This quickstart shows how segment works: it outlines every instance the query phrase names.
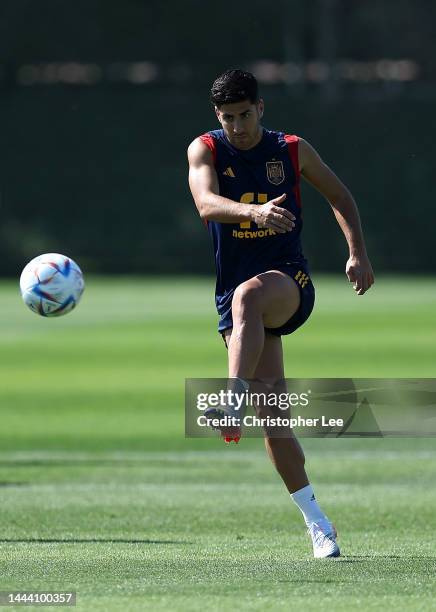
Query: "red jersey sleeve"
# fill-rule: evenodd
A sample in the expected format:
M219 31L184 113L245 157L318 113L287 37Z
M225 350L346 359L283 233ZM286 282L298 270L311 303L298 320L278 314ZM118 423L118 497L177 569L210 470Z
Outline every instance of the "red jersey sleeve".
M213 156L213 160L215 164L216 162L216 147L214 138L208 133L204 134L199 137L202 142L211 150Z
M289 156L294 170L296 181L294 189L295 196L298 205L301 209L300 177L299 161L298 152L298 147L299 137L295 135L289 135L285 134L284 139L287 143Z

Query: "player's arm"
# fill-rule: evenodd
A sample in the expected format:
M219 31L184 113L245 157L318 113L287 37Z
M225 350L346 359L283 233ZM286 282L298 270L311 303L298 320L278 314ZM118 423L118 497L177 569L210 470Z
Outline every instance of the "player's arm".
M299 159L301 175L310 183L327 199L344 234L349 248L349 258L346 265L346 273L349 281L354 283L354 289L361 296L374 282L374 276L371 264L367 255L358 209L353 197L348 189L324 162L312 146L304 140L299 139Z
M295 218L291 212L279 206L286 198L286 193L262 205L256 205L237 202L219 195L219 185L211 151L198 137L190 145L188 149L189 173L189 185L197 208L202 219L224 223L240 223L253 220L260 227L268 227L279 233L293 230Z

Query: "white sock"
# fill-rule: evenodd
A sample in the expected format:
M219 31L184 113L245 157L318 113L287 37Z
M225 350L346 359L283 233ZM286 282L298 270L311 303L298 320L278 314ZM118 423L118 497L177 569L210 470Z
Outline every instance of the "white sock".
M303 515L306 525L308 525L313 522L317 522L321 520L328 520L320 508L315 498L312 487L310 484L291 494L291 497L299 508Z

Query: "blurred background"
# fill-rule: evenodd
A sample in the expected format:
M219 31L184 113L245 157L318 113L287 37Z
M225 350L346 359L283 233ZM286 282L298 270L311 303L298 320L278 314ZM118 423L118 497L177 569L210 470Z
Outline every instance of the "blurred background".
M265 127L299 134L310 141L352 190L360 207L369 249L376 271L422 273L434 272L435 181L434 116L436 97L436 60L434 31L436 4L431 0L382 0L242 1L228 5L196 0L123 0L77 0L68 3L55 0L2 0L0 11L0 114L1 118L0 215L0 275L16 276L27 261L41 252L58 251L74 257L88 273L213 274L212 254L207 235L197 215L187 185L186 146L199 134L218 126L208 100L210 85L216 76L229 67L243 67L257 74L266 103ZM304 190L305 250L314 270L342 272L347 247L328 207L312 189Z

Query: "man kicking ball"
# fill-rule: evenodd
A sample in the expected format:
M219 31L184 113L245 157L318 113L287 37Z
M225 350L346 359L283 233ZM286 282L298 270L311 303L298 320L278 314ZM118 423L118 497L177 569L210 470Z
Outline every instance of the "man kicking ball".
M279 381L285 379L281 336L291 334L309 318L314 304L314 289L300 243L301 221L300 175L321 192L329 202L348 243L350 255L346 265L346 273L358 295L362 295L374 282L373 272L366 251L357 207L350 192L308 143L299 137L265 129L261 124L265 104L258 94L257 81L252 74L239 70L229 70L217 78L212 86L211 97L221 129L211 131L194 140L188 148L190 188L201 218L206 221L213 241L217 274L216 291L216 304L220 319L218 328L228 348L228 377L234 381L234 390L247 389L249 380ZM265 431L265 443L267 452L296 504L300 508L312 539L315 558L335 557L340 555L334 527L318 505L304 467L305 459L301 446L292 433L276 437ZM221 430L224 439L239 439L240 432Z

